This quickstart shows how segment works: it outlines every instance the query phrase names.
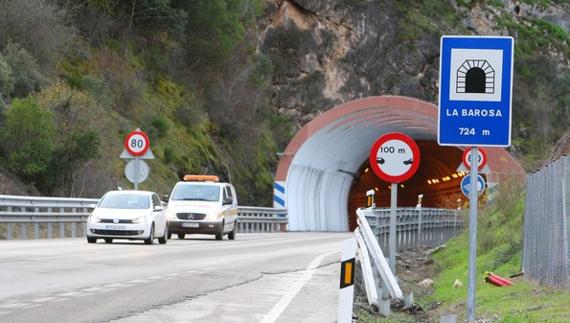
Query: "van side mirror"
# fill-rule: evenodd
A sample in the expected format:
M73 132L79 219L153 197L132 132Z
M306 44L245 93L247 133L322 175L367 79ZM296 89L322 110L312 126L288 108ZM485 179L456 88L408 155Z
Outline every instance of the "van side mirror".
M96 208L97 204L93 203L94 204L89 204L86 206L89 211L92 211Z
M170 196L168 195L170 194L164 194L163 196L163 200L164 202L168 202Z
M222 202L222 205L231 205L233 202L232 198L228 197L226 198L224 198Z
M155 212L159 212L164 210L163 206L161 205L156 205L155 207L154 205L153 211Z

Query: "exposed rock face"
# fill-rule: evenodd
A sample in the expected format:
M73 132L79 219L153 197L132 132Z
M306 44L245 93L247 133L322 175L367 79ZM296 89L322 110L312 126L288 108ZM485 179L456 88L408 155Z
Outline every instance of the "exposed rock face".
M260 39L259 50L273 60L274 70L272 104L300 127L322 112L344 102L367 96L388 94L410 96L437 103L439 56L439 39L442 34L507 34L507 30L497 27L498 17L507 15L516 20L529 15L555 23L567 29L570 22L568 8L553 7L541 8L519 3L519 1L505 1L501 7L484 6L476 2L468 7L459 5L453 0L442 4L452 22L439 22L440 17L426 17L424 13L418 14L417 2L350 0L267 0L266 19ZM432 28L422 28L421 19L434 20L424 24L431 24ZM562 56L558 65L563 68L566 57Z
M391 94L407 95L431 101L435 100L436 86L435 78L439 39L437 35L423 35L418 41L417 49L410 49L398 40L396 10L390 3L357 1L347 6L348 1L276 0L269 4L269 22L261 38L261 51L270 57L275 67L273 104L283 113L291 117L301 125L309 121L320 112L347 101L372 95Z

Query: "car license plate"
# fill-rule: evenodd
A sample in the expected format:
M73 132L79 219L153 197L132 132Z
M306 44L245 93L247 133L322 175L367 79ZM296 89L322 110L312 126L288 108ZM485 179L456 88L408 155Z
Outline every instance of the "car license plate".
M105 228L107 230L121 230L125 229L125 226L121 225L106 225Z
M199 228L199 223L182 223L182 227L195 228Z

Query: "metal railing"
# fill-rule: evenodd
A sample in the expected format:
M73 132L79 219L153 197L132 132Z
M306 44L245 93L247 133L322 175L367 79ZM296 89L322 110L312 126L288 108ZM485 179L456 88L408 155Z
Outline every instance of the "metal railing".
M396 244L398 251L402 250L415 248L420 245L432 246L436 246L444 243L451 238L457 235L463 227L463 211L455 209L423 208L397 208ZM385 254L389 255L388 244L389 240L390 218L390 208L370 208L362 210L368 222L377 238L380 245Z
M0 239L29 239L79 237L85 235L86 227L86 221L90 213L90 206L97 203L99 199L38 197L0 195ZM240 206L238 210L238 232L246 233L259 232L270 232L285 231L288 221L286 209L265 208L259 207Z
M522 265L525 276L544 284L553 285L570 285L569 250L568 239L570 227L568 223L570 215L570 155L553 162L537 172L528 176L526 201L525 206L524 233Z

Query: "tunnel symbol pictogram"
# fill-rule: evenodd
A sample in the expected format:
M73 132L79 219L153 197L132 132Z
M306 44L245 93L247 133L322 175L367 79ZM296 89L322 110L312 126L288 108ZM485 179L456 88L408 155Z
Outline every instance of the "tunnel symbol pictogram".
M488 62L487 60L466 60L459 68L457 71L457 80L456 89L457 93L480 93L493 94L495 91L495 72L492 66Z

